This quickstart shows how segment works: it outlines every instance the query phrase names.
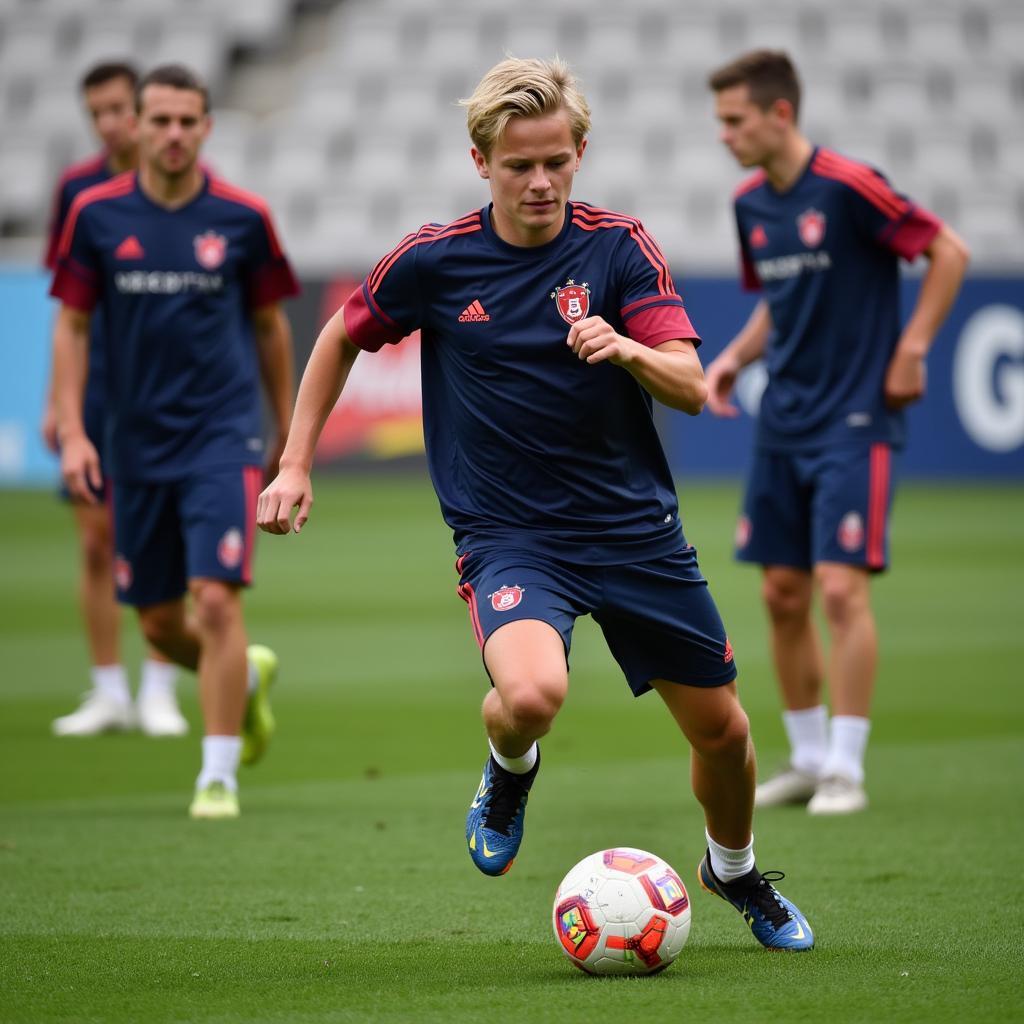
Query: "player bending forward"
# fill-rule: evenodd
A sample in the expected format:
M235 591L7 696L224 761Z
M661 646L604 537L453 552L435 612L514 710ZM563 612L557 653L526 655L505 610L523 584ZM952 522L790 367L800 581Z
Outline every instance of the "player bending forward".
M636 696L656 689L691 744L693 788L705 811L708 850L699 867L700 883L741 910L759 941L768 948L809 949L814 939L805 917L755 867L751 826L755 767L748 722L737 698L732 650L693 551L682 535L673 483L652 421L652 397L694 415L707 398L693 330L660 250L636 219L568 200L590 128L589 110L566 66L557 61L509 59L490 69L466 104L475 170L490 183L491 204L444 226L428 225L409 235L383 259L321 332L304 375L280 474L258 499L259 527L277 535L304 526L312 503L310 472L315 442L359 352L397 343L419 327L422 333L425 438L431 474L446 521L454 531L460 586L493 687L484 700L483 715L491 751L467 818L466 836L473 863L489 876L507 872L522 842L526 801L539 767L538 739L547 733L568 692L567 654L576 617L592 613Z

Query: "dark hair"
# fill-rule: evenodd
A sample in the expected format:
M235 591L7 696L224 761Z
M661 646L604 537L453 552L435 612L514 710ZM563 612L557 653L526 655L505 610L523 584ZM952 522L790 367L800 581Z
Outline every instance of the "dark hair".
M800 82L793 64L788 55L783 51L761 49L746 53L715 71L708 77L708 85L712 91L717 92L740 85L748 85L751 101L763 110L767 110L776 100L785 99L792 105L795 120L799 114L801 91Z
M204 114L209 112L209 95L207 87L200 77L190 69L181 64L165 64L157 67L148 72L136 86L136 109L141 113L143 92L148 85L165 85L176 89L197 92L202 98Z
M88 90L119 78L124 78L132 90L136 89L139 77L138 71L133 65L126 62L108 61L93 65L83 76L80 82L80 89L83 93Z

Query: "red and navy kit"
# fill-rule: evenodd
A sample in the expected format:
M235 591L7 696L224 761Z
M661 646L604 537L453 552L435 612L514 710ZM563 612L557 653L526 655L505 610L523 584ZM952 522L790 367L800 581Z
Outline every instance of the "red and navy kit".
M636 219L581 203L570 203L560 235L540 247L516 247L494 233L488 206L446 225L431 224L408 236L380 262L345 305L346 332L358 347L372 352L420 328L425 442L432 479L460 556L460 594L467 600L479 642L511 618L534 618L552 623L568 646L574 617L589 611L600 621L631 614L637 636L646 627L666 634L662 651L616 650L634 692L643 692L654 677L714 686L736 676L721 621L682 533L672 477L652 419L652 398L626 370L608 362L586 365L565 344L572 323L600 315L618 332L652 348L675 338L699 343L659 247ZM678 630L647 617L655 602L650 585L630 569L643 562L652 574L674 558L688 563L662 567L667 587L696 595L675 605Z
M72 204L79 194L91 187L109 180L113 176L106 154L100 154L68 168L62 176L55 190L47 247L44 260L46 268L52 272L57 270L60 239ZM99 450L103 442L104 409L106 404L104 383L105 371L105 355L101 321L95 317L91 324L89 355L89 371L83 403L83 418L86 434Z
M885 523L891 495L890 449L904 444L904 414L886 408L883 383L900 334L899 259L913 260L927 249L942 225L936 217L893 190L885 177L869 166L817 147L801 177L786 192L777 192L760 171L741 186L734 202L746 286L763 290L773 324L764 356L768 379L759 410L755 461L736 546L742 560L805 567L820 561L842 561L881 569L887 561ZM783 471L773 455L793 455ZM836 459L847 468L836 470Z
M83 193L72 206L61 241L58 266L51 293L67 305L101 319L107 344L108 419L104 461L115 480L174 480L198 468L260 464L262 456L258 367L249 311L297 293L298 287L262 199L207 175L201 192L185 206L169 210L145 196L133 171Z
M184 206L168 209L149 199L132 172L83 192L73 203L60 241L58 266L51 292L60 301L101 321L107 348L106 385L108 400L103 470L113 477L119 596L134 605L178 597L187 579L197 574L247 583L258 474L263 455L258 364L250 312L296 293L299 288L262 199L206 174L200 193ZM177 522L182 541L179 566L170 572L163 551L171 521Z

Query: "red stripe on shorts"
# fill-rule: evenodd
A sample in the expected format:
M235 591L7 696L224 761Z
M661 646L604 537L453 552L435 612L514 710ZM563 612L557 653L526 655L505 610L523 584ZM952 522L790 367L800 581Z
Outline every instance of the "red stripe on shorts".
M475 593L471 584L466 583L458 585L457 592L462 599L467 603L471 623L478 646L482 649L484 644L484 639L482 629L480 623Z
M259 466L245 466L243 470L245 529L245 536L242 575L243 582L247 585L252 585L252 564L254 551L256 530L256 509L258 496L260 492L263 479L263 469Z
M890 471L890 447L884 443L872 444L870 451L867 539L867 559L869 567L880 570L885 564L885 537Z

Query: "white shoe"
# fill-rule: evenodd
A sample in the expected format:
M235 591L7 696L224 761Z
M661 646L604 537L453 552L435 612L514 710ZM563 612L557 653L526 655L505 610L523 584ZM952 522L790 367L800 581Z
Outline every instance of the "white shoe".
M862 785L842 776L834 775L822 779L807 807L808 813L815 815L835 815L855 813L864 810L869 805L866 793Z
M186 735L189 729L188 723L171 695L155 693L137 701L136 710L139 725L143 733L151 737L176 737Z
M52 721L52 731L57 736L91 736L110 731L125 731L133 729L136 724L134 710L132 703L113 699L96 690L86 692L80 707L75 711Z
M754 804L755 808L772 807L798 803L805 803L813 797L819 784L819 776L796 769L791 765L756 786Z

